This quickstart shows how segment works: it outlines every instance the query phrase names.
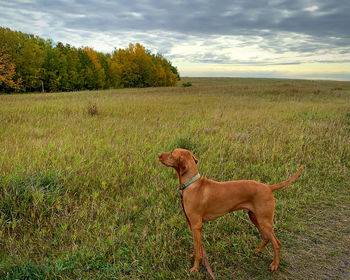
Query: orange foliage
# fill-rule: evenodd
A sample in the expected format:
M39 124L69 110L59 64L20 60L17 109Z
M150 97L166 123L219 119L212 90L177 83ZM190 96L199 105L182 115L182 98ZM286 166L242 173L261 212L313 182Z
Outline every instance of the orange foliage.
M0 49L0 85L4 84L9 87L15 90L19 90L20 88L21 78L16 81L14 79L15 73L16 75L15 68L15 64L10 61L9 57L10 56L5 53L5 49L4 48Z

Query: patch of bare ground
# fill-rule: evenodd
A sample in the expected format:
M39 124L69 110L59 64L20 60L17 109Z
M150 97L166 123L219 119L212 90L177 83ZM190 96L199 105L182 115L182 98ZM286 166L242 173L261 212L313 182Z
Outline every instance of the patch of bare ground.
M294 251L288 249L288 264L286 273L277 279L331 279L347 280L350 279L350 207L349 203L342 204L340 203L336 206L328 206L324 204L318 205L318 208L310 209L305 208L305 214L302 218L305 222L302 232L295 234L295 244L290 246L294 247Z

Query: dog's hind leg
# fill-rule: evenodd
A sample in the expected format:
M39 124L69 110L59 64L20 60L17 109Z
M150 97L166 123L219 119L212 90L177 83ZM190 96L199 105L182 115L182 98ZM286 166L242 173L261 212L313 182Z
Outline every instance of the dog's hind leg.
M262 239L263 239L259 248L255 249L256 252L263 252L265 248L266 245L268 244L269 240L267 237L268 236L263 235L263 234L261 230L256 217L252 211L249 211L248 214L250 219L254 225L255 225L259 232Z
M260 222L262 234L263 235L263 239L267 238L273 245L274 249L274 256L273 261L270 265L270 269L273 271L277 270L279 263L279 257L280 253L281 245L280 241L277 239L273 231L272 224L268 221L265 222L263 221Z
M274 256L273 261L270 265L270 269L273 271L277 270L279 263L279 258L281 246L280 241L276 237L273 230L274 203L274 200L270 200L270 204L259 205L260 207L256 209L254 213L256 217L257 222L259 226L261 235L262 235L263 241L259 250L263 249L269 240L271 242L274 248Z
M279 258L281 246L280 240L279 242L272 229L272 239L271 241L274 247L274 257L273 261L270 265L270 269L273 271L277 270L279 263Z

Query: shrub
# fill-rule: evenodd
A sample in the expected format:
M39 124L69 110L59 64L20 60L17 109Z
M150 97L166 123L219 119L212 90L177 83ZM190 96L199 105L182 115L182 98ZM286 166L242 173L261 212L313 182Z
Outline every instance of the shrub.
M192 83L190 82L185 82L187 83L183 83L182 86L184 87L188 87L192 86Z

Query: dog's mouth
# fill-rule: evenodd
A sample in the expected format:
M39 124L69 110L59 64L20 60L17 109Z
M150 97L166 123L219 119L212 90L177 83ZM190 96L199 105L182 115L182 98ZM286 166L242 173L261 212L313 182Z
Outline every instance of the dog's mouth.
M158 157L159 161L160 162L164 165L168 167L168 165L164 162L163 161L164 157L163 159L163 154L162 153L158 153Z
M168 156L170 155L166 153L159 153L158 156L159 162L161 162L164 166L169 167L173 167L171 160L169 160Z
M167 164L160 159L159 158L159 162L160 162L167 167L169 167L171 166Z

